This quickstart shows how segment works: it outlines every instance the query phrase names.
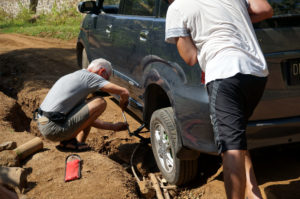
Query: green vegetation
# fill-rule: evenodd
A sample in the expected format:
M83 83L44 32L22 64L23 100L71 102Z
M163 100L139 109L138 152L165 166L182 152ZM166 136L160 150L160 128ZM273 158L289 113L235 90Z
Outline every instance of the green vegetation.
M36 15L19 3L21 10L18 15L14 17L10 14L6 13L1 7L0 10L0 33L17 33L29 35L33 36L48 37L58 38L67 40L75 38L78 36L80 24L83 18L83 15L77 11L76 7L70 8L66 8L58 10L56 5L54 5L50 13L45 13L38 15Z
M274 11L274 15L278 15L293 14L300 14L300 4L299 0L279 0L273 1L275 0L269 1Z

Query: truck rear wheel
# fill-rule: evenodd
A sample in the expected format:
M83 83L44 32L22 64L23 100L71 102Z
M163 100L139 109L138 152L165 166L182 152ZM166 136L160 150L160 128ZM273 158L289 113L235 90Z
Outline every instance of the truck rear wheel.
M154 112L152 115L150 123L151 141L152 149L157 165L161 172L163 176L169 183L179 185L185 184L191 180L196 176L198 163L197 160L181 160L176 157L175 151L177 151L178 145L176 125L174 119L174 115L173 110L170 106L166 108L160 109Z

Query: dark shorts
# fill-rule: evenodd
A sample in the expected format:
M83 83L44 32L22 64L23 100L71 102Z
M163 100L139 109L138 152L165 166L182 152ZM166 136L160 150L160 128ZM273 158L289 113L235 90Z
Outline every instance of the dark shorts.
M54 122L43 116L41 116L38 120L38 127L42 135L49 140L54 141L59 141L68 140L72 138L74 133L78 130L78 129L89 117L89 111L88 106L86 102L83 103L75 107L68 115L65 121L61 122Z
M247 145L246 134L245 134L248 121L259 101L263 93L267 79L266 77L258 77L250 75L239 74L226 79L216 80L208 83L207 88L209 96L210 106L210 115L213 128L215 141L218 148L218 152L221 153L228 150L247 150Z

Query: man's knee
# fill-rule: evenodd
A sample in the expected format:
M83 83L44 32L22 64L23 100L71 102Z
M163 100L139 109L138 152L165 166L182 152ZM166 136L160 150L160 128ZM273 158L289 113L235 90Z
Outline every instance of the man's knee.
M245 156L245 155L247 151L245 150L227 150L221 153L222 158L223 157L227 155L234 156Z
M96 97L92 99L88 102L88 104L90 113L99 112L100 112L100 114L105 110L107 106L107 102L101 97Z
M96 98L92 101L95 101L96 104L100 106L102 106L106 108L107 104L106 100L101 97L94 97Z

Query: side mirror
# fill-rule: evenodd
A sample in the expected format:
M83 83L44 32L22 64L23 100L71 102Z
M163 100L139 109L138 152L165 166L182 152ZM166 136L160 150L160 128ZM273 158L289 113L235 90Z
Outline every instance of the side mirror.
M82 2L78 3L78 8L79 12L84 13L95 13L99 12L99 10L96 5L96 2L94 1L84 1L86 2Z

